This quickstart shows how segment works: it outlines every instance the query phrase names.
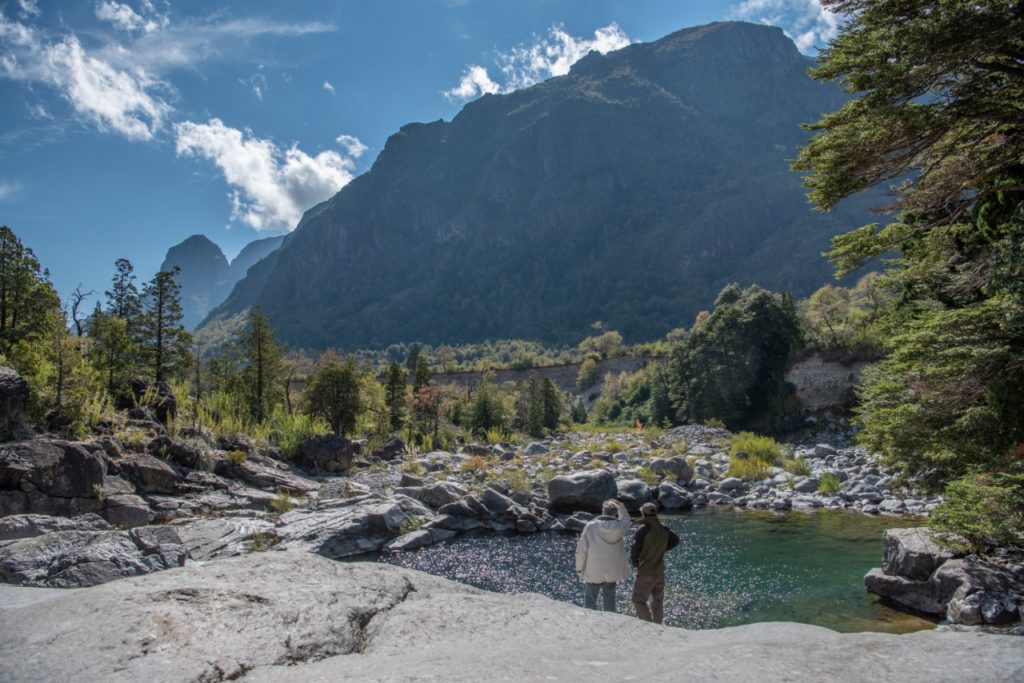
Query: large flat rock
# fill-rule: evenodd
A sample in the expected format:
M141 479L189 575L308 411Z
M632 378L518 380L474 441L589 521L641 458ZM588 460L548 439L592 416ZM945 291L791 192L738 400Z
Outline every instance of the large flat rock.
M475 681L592 680L921 681L1004 681L1024 679L1024 649L1021 638L974 633L924 632L909 635L839 634L822 628L795 624L768 623L714 631L688 631L645 623L627 616L588 611L533 594L512 596L486 592L418 572L381 564L335 562L309 553L266 552L181 568L86 589L24 593L35 590L0 586L0 680L12 682L65 680L148 681L246 680L251 681Z

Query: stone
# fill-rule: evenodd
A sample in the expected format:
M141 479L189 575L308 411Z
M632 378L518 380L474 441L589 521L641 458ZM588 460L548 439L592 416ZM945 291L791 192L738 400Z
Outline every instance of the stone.
M501 493L494 487L489 487L480 495L480 501L495 517L499 517L509 511L519 507L511 498Z
M408 448L404 441L399 437L395 436L390 439L380 446L373 450L372 455L377 457L385 461L389 461L408 453Z
M353 441L337 435L325 435L308 439L299 446L294 461L301 467L314 473L325 472L333 474L348 474L354 458L362 453L362 443L358 441Z
M140 491L147 493L174 493L178 491L177 484L184 478L170 464L149 454L137 454L119 464L124 474L135 482Z
M456 501L468 494L468 490L458 482L443 481L430 484L422 488L419 499L424 503L435 509Z
M451 538L456 535L456 531L435 527L420 529L400 536L386 543L381 549L385 552L397 552L409 550L434 544Z
M295 474L248 460L241 463L229 463L231 472L235 474L237 478L259 488L281 491L298 496L305 496L320 489L320 484Z
M37 514L24 514L12 515L0 518L0 542L30 538L56 531L89 531L110 530L110 525L103 518L95 514L89 513L75 518L59 517Z
M815 477L806 477L799 481L793 486L793 490L800 493L813 493L817 491L819 483L819 480Z
M29 586L71 588L92 586L128 576L136 576L183 565L188 553L183 545L144 548L135 542L129 532L113 531L56 531L32 538L16 541L0 548L0 579L6 582Z
M873 568L864 578L865 587L870 592L887 598L910 609L929 614L945 614L946 608L953 591L950 587L934 581L921 581L888 574L879 568Z
M593 519L595 515L584 511L577 511L562 521L563 528L568 531L574 531L579 532L583 530L587 523Z
M643 504L652 501L652 493L650 488L647 483L639 479L633 478L625 478L616 480L616 498L620 500L630 512L637 512Z
M443 514L439 514L435 520L429 526L454 531L465 531L481 528L482 525L480 521L474 517Z
M0 366L0 441L4 441L31 438L31 433L26 424L26 411L29 398L29 388L28 384L15 369L9 366Z
M566 512L580 510L592 512L600 512L603 502L616 496L617 492L615 477L608 470L600 469L555 476L548 483L548 496L553 509Z
M51 592L0 585L0 679L12 683L74 679L88 681L205 681L245 679L248 683L301 681L482 680L666 680L684 670L691 680L783 680L806 683L843 678L854 680L943 680L1008 681L1020 679L1020 639L1011 636L930 631L904 635L876 633L841 634L824 628L790 623L769 623L700 631L658 627L619 615L588 611L534 594L509 595L484 591L419 572L377 563L342 563L305 553L267 551L195 565L76 591ZM616 633L615 651L609 650L607 633Z
M547 445L537 442L531 442L524 450L524 455L529 457L544 455L549 452L549 448Z
M425 482L423 477L412 474L404 471L401 475L398 486L403 487L422 487Z
M896 575L918 580L926 580L942 564L953 556L952 552L936 543L929 530L922 528L887 529L883 535L883 558L882 570L887 574Z
M670 510L687 510L693 508L693 497L691 493L668 481L664 481L659 484L658 491L658 503L662 508Z
M888 498L878 505L878 508L881 513L894 514L901 514L907 509L904 501L894 498Z
M166 425L176 414L177 403L176 398L166 383L162 382L151 383L141 377L137 377L127 381L126 391L118 394L116 404L117 410L128 410L140 408L148 408L159 423Z
M732 497L726 494L718 492L712 492L707 495L707 502L712 505L734 505L735 501Z
M826 444L819 444L814 447L813 452L814 456L820 458L836 454L836 450L833 446Z
M254 541L260 540L267 545L273 545L277 540L274 523L268 520L252 517L233 516L192 520L173 527L186 548L191 558L200 561L204 561L247 554L253 549Z
M694 475L694 469L686 461L684 457L677 456L670 458L654 458L650 460L649 465L652 470L660 477L670 477L677 481L688 482Z
M103 518L112 525L124 529L146 526L153 520L154 514L145 500L136 495L115 495L106 497L104 508L102 512Z
M743 480L734 477L730 477L722 480L717 487L719 492L723 493L738 492L746 490L747 486Z

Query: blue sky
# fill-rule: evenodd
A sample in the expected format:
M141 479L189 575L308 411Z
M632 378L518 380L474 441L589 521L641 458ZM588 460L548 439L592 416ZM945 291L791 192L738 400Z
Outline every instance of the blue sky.
M174 0L82 1L0 0L0 186L0 224L8 225L36 252L63 297L78 284L103 294L118 257L130 258L143 281L156 271L168 248L192 234L202 233L221 246L229 258L251 240L292 230L301 213L368 169L390 135L407 122L451 119L466 101L486 92L506 91L564 73L573 62L593 48L603 52L637 41L650 41L684 27L732 18L781 25L808 55L834 35L837 21L814 0L345 0L189 2Z

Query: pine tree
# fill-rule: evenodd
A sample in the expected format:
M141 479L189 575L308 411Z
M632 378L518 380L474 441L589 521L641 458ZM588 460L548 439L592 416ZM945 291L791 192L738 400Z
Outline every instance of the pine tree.
M144 287L142 295L143 313L140 320L139 330L140 346L144 359L156 382L163 382L186 368L190 360L191 337L181 324L183 315L180 301L181 291L176 278L179 268L172 271L160 271Z
M357 418L362 406L359 388L359 380L353 360L343 363L331 362L320 367L311 380L305 394L309 412L314 415L323 417L331 427L335 434L343 436L352 432L355 428Z
M535 377L531 377L524 390L526 414L524 424L524 429L529 435L537 437L542 436L544 432L544 406L541 386Z
M390 428L393 433L399 432L405 424L406 402L406 374L402 367L396 362L392 362L389 367L388 377L385 386L385 401L388 407Z
M9 227L3 225L0 229L0 352L8 353L16 342L41 336L50 328L48 317L53 310L59 308L59 301L45 271L41 272L40 265L32 250L24 247L20 240Z
M422 354L418 354L414 372L413 385L413 392L417 391L430 384L432 380L432 373L426 359Z
M241 340L241 354L245 367L242 373L242 379L251 418L258 423L266 419L275 405L280 400L282 391L281 382L283 371L282 352L275 340L270 318L262 312L261 307L255 306L250 313L248 329Z
M561 395L554 383L550 378L545 378L542 383L540 391L541 395L541 415L543 428L550 431L555 431L559 429L562 421L563 407Z

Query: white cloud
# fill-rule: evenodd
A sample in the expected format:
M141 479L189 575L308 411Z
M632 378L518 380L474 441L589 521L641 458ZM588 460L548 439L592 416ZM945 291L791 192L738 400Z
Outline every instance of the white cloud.
M325 80L322 85L323 89L331 94L335 94L335 87L330 82Z
M630 44L631 40L615 22L595 30L593 39L571 37L560 25L551 27L546 38L539 39L529 46L518 46L507 52L499 52L496 61L504 77L504 84L499 84L492 79L486 68L479 65L471 65L465 70L458 86L443 93L450 99L468 100L486 93L508 92L527 87L548 78L567 74L573 64L593 50L602 54L622 48Z
M21 198L23 189L20 183L16 182L11 182L0 180L0 203L8 203L17 201Z
M126 32L141 31L148 33L168 27L170 20L168 14L160 15L156 12L152 4L145 0L141 5L142 14L135 11L132 7L125 3L114 2L110 0L104 0L96 5L95 14L98 19L109 22L116 28Z
M730 16L735 19L740 19L780 27L792 39L801 52L811 54L837 36L841 26L840 16L823 7L818 0L746 0L731 9Z
M142 69L120 69L88 53L73 34L57 42L48 42L36 29L17 22L13 22L0 15L0 42L6 53L0 59L0 77L30 82L41 82L57 89L77 113L104 130L112 130L130 139L147 140L161 127L170 111L170 106L152 91L164 86Z
M22 16L26 17L35 16L41 16L41 11L38 5L38 0L18 0L18 3L22 11Z
M242 221L257 230L293 229L305 210L333 195L352 179L355 166L353 159L330 149L313 156L308 155L295 145L283 150L270 140L253 137L252 132L235 129L215 118L204 124L188 121L174 125L177 155L198 156L214 162L222 171L227 182L233 189L229 196L232 204L232 219Z
M239 79L239 83L249 89L258 100L262 101L268 85L266 77L263 71L264 66L260 64L258 72L246 79Z
M478 65L470 65L463 74L459 85L443 93L451 99L469 100L484 94L493 94L501 91L501 87L490 78L486 68Z
M359 158L367 151L368 147L357 138L358 137L343 134L336 137L336 142L344 148L349 156L355 159Z

